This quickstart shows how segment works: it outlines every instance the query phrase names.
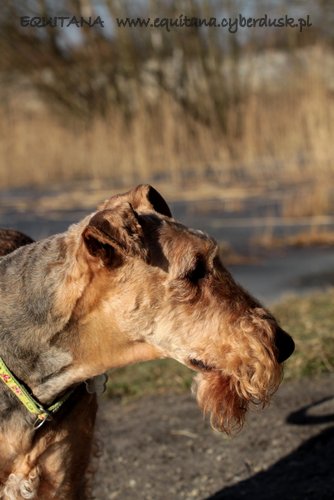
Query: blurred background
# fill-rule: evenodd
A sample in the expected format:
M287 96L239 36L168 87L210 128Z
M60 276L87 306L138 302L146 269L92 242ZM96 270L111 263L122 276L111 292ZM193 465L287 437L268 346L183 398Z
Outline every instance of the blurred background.
M224 260L238 280L268 306L292 291L297 297L289 299L281 309L282 318L306 339L305 364L296 356L295 372L312 373L332 370L334 347L330 326L334 320L328 294L317 298L322 303L313 311L314 300L297 298L308 292L326 289L334 283L334 154L334 8L332 0L254 1L203 0L159 1L75 0L2 0L0 23L0 224L25 231L36 239L61 231L94 209L101 200L141 182L152 183L171 204L174 215L188 225L198 227L212 234L220 243ZM298 27L215 28L210 26L174 27L165 25L168 20L239 18L239 14L247 18L302 19L312 26ZM159 28L123 25L139 18L166 19ZM120 383L120 391L135 391L136 381ZM305 314L295 315L298 307L312 309L304 322ZM96 21L94 26L77 26L81 19ZM315 313L317 317L318 347L314 346ZM173 386L175 380L170 377L162 383ZM319 329L319 314L326 325Z
M209 232L219 241L224 262L238 281L271 308L296 341L296 352L286 365L286 379L298 379L287 388L288 399L281 406L281 412L307 404L330 387L330 379L314 378L334 371L333 303L334 263L334 5L332 0L173 0L2 0L0 15L0 226L16 228L37 239L62 231L94 209L103 199L141 183L152 183L170 203L174 216L185 224ZM197 433L203 436L203 428L160 430L167 420L171 422L176 411L189 415L195 405L173 399L143 405L143 425L156 414L146 445L134 439L145 439L147 428L137 437L137 416L131 424L131 409L119 410L122 420L115 425L131 437L127 448L117 432L112 436L119 450L104 456L102 486L114 470L109 493L98 491L98 498L202 498L221 487L222 469L210 447L202 450L203 463L191 456ZM260 434L257 420L248 435L249 461L246 465L244 441L225 449L224 470L232 463L232 474L224 476L224 484L238 482L288 453L284 446L297 446L296 431L278 427L277 406L269 420L260 421L266 431ZM111 374L108 395L123 402L150 395L183 393L189 390L193 373L173 361L161 361L121 369ZM183 457L171 481L169 467L154 470L155 457L147 459L147 484L155 485L156 474L167 479L159 495L144 485L142 461L136 458L137 478L129 481L129 471L119 457L139 449L151 450L151 441L161 444L161 464L166 464L165 440L171 434L169 454ZM166 20L239 18L239 14L246 18L290 18L308 20L313 26L241 28L231 30L206 26L169 27ZM314 496L307 496L314 486L312 479L299 496L280 473L277 481L271 481L273 489L287 485L278 498L333 498L317 491ZM159 28L123 25L138 18L165 19ZM317 469L313 462L307 472L303 469L294 484L306 482ZM207 446L217 447L218 438L207 430ZM107 411L104 424L107 444L110 431L108 418L115 413ZM319 474L324 488L329 484L332 471ZM98 21L93 27L76 25L83 18ZM308 428L300 433L300 443L310 436ZM184 438L189 440L189 456L184 455ZM312 377L314 385L304 384L303 377ZM136 480L144 489L134 495ZM268 433L268 447L260 438ZM60 15L68 18L61 27ZM177 494L170 489L179 483ZM173 414L168 417L167 401ZM267 486L260 489L265 496Z
M1 77L0 186L48 185L55 182L85 180L106 181L118 187L131 185L142 180L168 182L178 186L197 187L211 183L219 187L261 185L267 190L276 187L313 186L298 208L291 200L286 209L288 213L322 211L328 208L324 191L333 172L332 143L334 120L334 58L333 3L329 0L298 1L263 1L192 0L170 1L64 0L56 2L52 0L3 0L0 21L0 72ZM202 19L234 17L240 13L244 16L278 18L287 15L296 19L309 17L312 25L300 32L299 28L240 28L233 35L225 28L194 27L170 28L119 27L116 19L156 17L178 19L180 15ZM21 26L20 16L39 17L67 16L100 17L105 27L50 26L43 27ZM321 202L318 198L320 189L325 197Z

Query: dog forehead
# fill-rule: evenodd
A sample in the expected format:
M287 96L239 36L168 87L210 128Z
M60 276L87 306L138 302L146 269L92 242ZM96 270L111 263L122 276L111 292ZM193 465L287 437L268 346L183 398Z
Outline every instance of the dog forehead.
M162 220L159 232L159 241L161 245L168 253L175 252L186 252L208 254L212 254L218 250L218 246L215 240L201 230L190 228L174 220Z

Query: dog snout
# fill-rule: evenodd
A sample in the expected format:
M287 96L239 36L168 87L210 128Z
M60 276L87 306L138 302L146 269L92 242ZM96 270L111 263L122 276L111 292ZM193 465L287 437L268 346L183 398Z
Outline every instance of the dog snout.
M288 359L293 353L295 348L295 344L291 336L281 328L277 326L275 338L275 342L278 352L278 356L277 358L279 363L281 363Z

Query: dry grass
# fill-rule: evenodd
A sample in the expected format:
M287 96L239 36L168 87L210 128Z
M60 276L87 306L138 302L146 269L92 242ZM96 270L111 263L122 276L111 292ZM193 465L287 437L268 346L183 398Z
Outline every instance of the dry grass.
M312 376L334 371L334 339L333 335L334 315L334 288L328 291L315 293L305 298L289 297L274 308L274 312L280 321L283 327L293 335L296 345L296 350L294 354L287 363L285 374L287 378L299 378L305 376Z
M0 133L0 186L10 186L30 183L39 185L55 181L59 182L85 178L90 179L104 179L125 185L130 185L140 179L166 178L178 184L183 167L190 168L195 176L208 161L219 162L223 161L223 148L218 147L219 137L190 118L183 116L183 110L166 94L154 114L142 103L138 102L136 113L129 123L119 110L115 109L111 116L104 120L97 118L88 128L75 121L65 124L56 117L46 112L23 117L17 112L11 112L10 121L1 120Z
M227 117L227 129L224 134L213 116L211 122L206 124L198 120L165 92L161 91L159 99L153 106L146 102L139 89L134 97L135 109L130 119L116 106L106 118L95 118L88 126L69 118L65 120L43 109L33 112L23 111L18 101L13 102L0 112L0 187L30 184L40 185L77 179L105 179L118 185L129 185L138 181L164 179L176 185L187 183L200 184L204 178L221 185L250 182L266 185L272 182L290 185L317 179L316 189L310 189L309 195L297 201L295 197L286 200L286 214L309 214L328 211L333 199L322 188L333 174L332 138L334 134L334 100L324 83L314 75L308 74L302 82L293 78L286 82L286 88L279 90L261 89L261 92L248 91L236 106L230 108Z
M274 235L272 227L267 230L263 235L252 239L253 244L267 249L292 247L297 248L317 246L320 247L334 247L334 231L317 226L313 226L309 230L303 231L299 231L295 234L282 236L279 237Z
M305 186L301 185L298 190L288 193L284 197L284 202L282 208L282 215L285 217L301 217L310 216L310 217L321 214L328 214L333 213L334 201L334 190L331 177L328 178L325 172L320 173L319 178L317 173L315 170L314 181Z

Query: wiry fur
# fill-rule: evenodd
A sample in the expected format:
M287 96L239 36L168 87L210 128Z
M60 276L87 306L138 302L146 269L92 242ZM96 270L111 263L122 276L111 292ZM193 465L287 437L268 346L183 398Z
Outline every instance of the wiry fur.
M111 368L151 359L170 357L200 372L197 377L197 399L204 412L210 415L213 426L228 433L241 427L250 403L265 405L280 383L282 374L281 363L293 352L293 342L266 310L235 282L220 260L217 243L205 234L187 228L173 219L167 204L151 186L139 186L133 190L105 201L98 211L63 233L18 249L0 260L0 332L1 354L8 365L42 403L48 405L68 388L77 388L54 419L35 432L32 427L33 419L8 390L0 383L0 498L7 499L14 495L17 499L33 495L40 500L85 498L85 485L82 480L91 451L96 409L96 397L87 393L83 381L99 375Z
M106 375L102 375L86 381L87 391L82 388L76 391L75 397L68 401L65 410L56 415L51 427L41 429L34 446L34 452L25 456L25 449L30 446L31 433L31 425L26 429L24 419L15 414L8 424L2 422L2 444L9 452L10 459L15 458L12 468L15 472L2 476L6 469L6 463L0 464L0 496L1 500L40 499L62 498L70 499L74 481L79 484L75 488L83 499L90 490L89 469L85 477L81 477L81 471L87 469L90 450L95 444L92 439L97 406L95 393L102 392L106 379ZM45 479L45 468L36 465L36 460L46 463L51 460L54 474L55 472L56 455L69 453L74 459L73 447L78 443L80 447L80 460L76 460L73 465L78 469L78 473L74 474L69 471L72 478L70 482L70 490L64 486L60 488L69 490L64 497L50 491L58 491L55 483ZM0 233L0 257L9 253L19 247L34 242L31 238L14 230L2 229ZM52 372L60 364L64 361L64 357L58 353L56 348L51 348L47 355L40 353L40 365L42 372L45 363ZM69 448L63 441L64 435L63 425L69 428L68 436L76 434L76 439ZM7 409L6 400L0 400L0 413ZM0 384L0 392L2 396L12 396L7 394L5 389ZM40 487L40 479L44 475L44 486L42 492ZM58 433L54 432L54 427L58 427ZM57 481L55 473L53 481ZM14 432L14 438L10 435ZM63 437L59 441L59 435ZM70 462L67 461L67 469ZM2 453L1 458L6 456ZM14 398L13 403L17 403Z
M3 498L7 500L17 500L18 498L27 499L36 499L37 495L39 480L39 471L38 466L28 473L28 476L24 476L23 474L10 474L3 489L0 492Z
M274 344L274 330L266 320L262 320L257 317L251 317L247 319L241 319L238 334L230 345L230 352L225 352L223 369L197 375L193 388L197 396L197 400L204 413L210 415L210 420L213 427L228 434L234 431L240 430L244 422L245 416L250 404L265 406L269 403L271 397L280 384L282 376L282 366L277 362ZM267 314L259 309L258 314Z

